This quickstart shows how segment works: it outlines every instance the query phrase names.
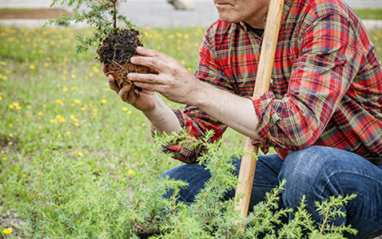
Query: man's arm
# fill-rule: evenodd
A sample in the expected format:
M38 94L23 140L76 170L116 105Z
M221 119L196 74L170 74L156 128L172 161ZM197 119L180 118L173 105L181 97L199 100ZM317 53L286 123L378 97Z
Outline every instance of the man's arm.
M144 114L150 121L157 132L161 134L165 132L168 134L175 132L177 133L180 132L181 126L179 121L172 109L170 109L156 94L156 100L154 109L142 111Z
M136 51L142 56L134 57L130 61L135 64L144 65L155 69L160 73L157 75L130 73L128 77L136 85L146 90L158 92L170 100L179 103L196 106L219 121L231 127L241 133L254 139L260 139L255 131L257 124L257 119L253 105L250 99L245 98L238 96L226 91L221 90L209 84L202 82L196 78L189 72L176 60L166 55L159 52L139 47ZM144 114L155 117L157 122L163 122L158 114L150 111Z
M152 124L155 129L160 133L166 132L166 133L170 134L173 132L179 132L181 127L178 119L175 114L158 96L155 92L146 90L142 90L141 92L138 92L134 89L132 84L126 84L121 88L119 88L117 83L112 75L108 75L108 79L109 87L117 93L118 93L122 100L130 104L136 108L142 111Z
M254 139L259 139L259 137L255 130L257 126L258 120L251 99L242 97L217 88L207 83L199 81L200 86L198 92L190 101L196 106L221 122L229 126L240 133Z

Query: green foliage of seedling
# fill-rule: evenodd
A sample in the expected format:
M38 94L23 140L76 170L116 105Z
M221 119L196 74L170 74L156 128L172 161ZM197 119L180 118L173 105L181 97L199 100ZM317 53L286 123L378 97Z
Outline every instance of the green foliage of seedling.
M205 138L188 143L202 145L207 149L200 161L211 172L211 178L190 206L177 201L179 189L187 186L184 182L171 180L159 176L164 170L162 163L169 157L161 152L162 146L170 142L186 140L189 136L183 134L158 136L151 150L153 161L146 171L135 174L125 172L118 176L110 177L106 171L100 170L96 172L74 159L65 158L58 149L59 138L54 138L43 155L36 160L36 164L30 174L31 182L24 184L15 179L6 183L13 186L20 199L9 204L26 222L23 232L23 237L44 238L137 238L143 231L155 232L151 238L259 238L264 235L268 238L343 238L342 232L356 232L349 227L334 227L330 223L333 218L346 215L341 211L341 206L355 196L332 198L329 202L317 203L318 211L326 218L322 224L316 225L304 209L304 201L294 215L294 219L279 229L282 218L294 212L290 209L278 209L278 201L285 182L268 194L265 201L254 206L253 211L244 219L239 218L234 206L234 199L223 200L225 193L234 189L237 184L237 178L232 174L233 168L232 162L241 151L226 148L222 141L209 143L210 133ZM162 196L171 189L173 193L168 199ZM247 229L243 232L237 230L241 225Z
M99 46L107 36L120 30L119 26L116 24L120 24L126 28L131 28L132 25L126 16L120 14L118 10L117 5L120 0L52 0L51 6L54 6L58 4L63 5L67 5L73 9L73 15L71 16L64 14L57 19L48 21L50 24L55 23L62 23L67 26L71 23L85 23L95 28L94 33L90 36L86 36L79 33L76 37L79 43L77 46L77 52L86 52L92 46ZM121 2L126 2L126 0L121 0Z

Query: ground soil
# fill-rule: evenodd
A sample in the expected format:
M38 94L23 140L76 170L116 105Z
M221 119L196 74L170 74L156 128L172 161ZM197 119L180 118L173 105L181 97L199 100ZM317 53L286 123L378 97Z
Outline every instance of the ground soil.
M73 13L63 8L42 8L40 9L4 9L0 10L0 19L55 19L62 15L64 13L70 15Z

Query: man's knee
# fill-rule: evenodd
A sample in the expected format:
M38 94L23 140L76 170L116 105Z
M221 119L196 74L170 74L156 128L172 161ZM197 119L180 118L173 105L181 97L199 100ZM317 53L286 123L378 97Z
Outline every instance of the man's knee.
M341 159L334 153L332 148L317 146L313 146L308 148L290 153L285 160L279 176L279 180L286 179L285 190L282 197L286 200L286 204L290 206L297 206L301 201L302 196L305 195L308 199L321 200L324 189L328 186L331 175L341 170Z

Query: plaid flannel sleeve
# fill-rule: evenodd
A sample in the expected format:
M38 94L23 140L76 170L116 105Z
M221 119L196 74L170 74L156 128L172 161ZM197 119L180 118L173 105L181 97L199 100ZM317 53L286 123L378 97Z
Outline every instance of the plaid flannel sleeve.
M282 99L276 99L272 92L268 92L258 99L253 99L254 107L259 119L257 130L263 141L255 143L262 147L272 147L289 150L298 150L314 144L321 135L340 103L360 67L362 59L359 52L356 35L348 21L341 16L333 14L322 18L311 24L311 28L306 31L297 44L300 51L298 59L294 63L287 94Z

